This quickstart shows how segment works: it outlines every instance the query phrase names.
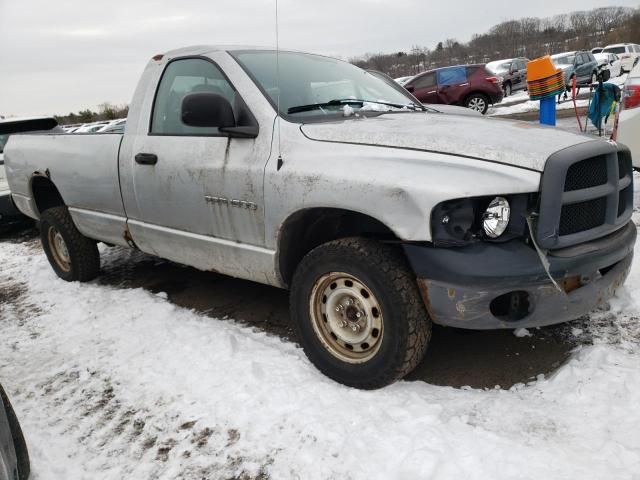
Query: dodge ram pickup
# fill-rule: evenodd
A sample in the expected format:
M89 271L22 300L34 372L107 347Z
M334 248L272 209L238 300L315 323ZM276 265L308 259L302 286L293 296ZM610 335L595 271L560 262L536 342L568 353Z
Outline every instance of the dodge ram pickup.
M154 56L145 68L132 100L124 134L68 134L12 135L5 149L5 162L14 202L22 213L40 220L42 246L56 275L67 281L89 281L100 273L98 242L132 248L193 267L289 289L292 319L307 357L323 373L341 383L360 388L378 388L404 376L421 361L430 339L432 323L470 329L488 329L542 326L579 318L610 298L628 275L637 233L632 221L633 185L631 155L625 146L530 123L440 112L421 105L412 95L349 63L314 54L247 47L196 46Z

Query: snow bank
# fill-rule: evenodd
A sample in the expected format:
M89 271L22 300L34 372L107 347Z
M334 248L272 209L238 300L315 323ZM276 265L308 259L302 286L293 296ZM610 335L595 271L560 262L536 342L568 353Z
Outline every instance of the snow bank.
M640 286L640 267L634 267L630 280L608 312L600 312L577 333L592 336L595 344L581 348L552 377L508 390L479 390L438 387L419 382L401 382L379 391L365 392L342 387L319 374L295 345L226 321L215 320L175 306L162 296L139 289L121 289L94 284L68 284L55 277L35 242L24 244L0 244L0 375L21 419L31 451L35 479L264 478L283 479L500 479L527 478L636 479L640 460L640 365L638 323L640 304L631 294Z

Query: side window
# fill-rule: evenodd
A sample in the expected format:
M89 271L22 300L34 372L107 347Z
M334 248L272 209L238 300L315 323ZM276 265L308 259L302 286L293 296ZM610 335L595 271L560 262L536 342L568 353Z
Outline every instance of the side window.
M584 62L583 55L581 54L577 54L576 57L575 61L576 65L582 65Z
M218 128L188 126L182 123L181 116L182 101L187 94L205 92L218 94L226 98L233 107L236 93L217 66L207 60L190 58L171 62L165 69L158 87L153 107L153 113L150 133L154 134L175 135L205 135L218 133Z
M415 80L412 84L415 90L421 89L428 88L436 86L436 76L435 72L431 72L423 75Z
M463 83L467 81L467 73L465 67L453 67L440 70L437 73L438 85L441 86L451 85L459 83Z
M635 51L636 53L640 53L640 45L636 45L638 44L634 45Z

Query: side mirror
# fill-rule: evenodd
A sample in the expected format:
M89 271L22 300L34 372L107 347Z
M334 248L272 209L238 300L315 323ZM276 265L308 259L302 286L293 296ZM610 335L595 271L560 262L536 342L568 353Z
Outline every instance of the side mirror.
M189 126L198 127L215 127L222 128L235 127L236 123L232 107L228 100L222 96L214 93L193 93L185 96L182 102L181 117L183 123Z
M406 85L405 88L408 92L413 93L415 91L415 87L412 85Z

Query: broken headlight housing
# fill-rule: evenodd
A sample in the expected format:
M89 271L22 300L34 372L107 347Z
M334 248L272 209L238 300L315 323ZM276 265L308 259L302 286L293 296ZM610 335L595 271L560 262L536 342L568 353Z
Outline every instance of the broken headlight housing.
M538 194L524 194L475 197L450 200L438 204L433 210L431 216L432 241L434 245L443 247L462 246L478 241L504 242L515 238L527 236L527 224L526 219L530 212L537 208Z

